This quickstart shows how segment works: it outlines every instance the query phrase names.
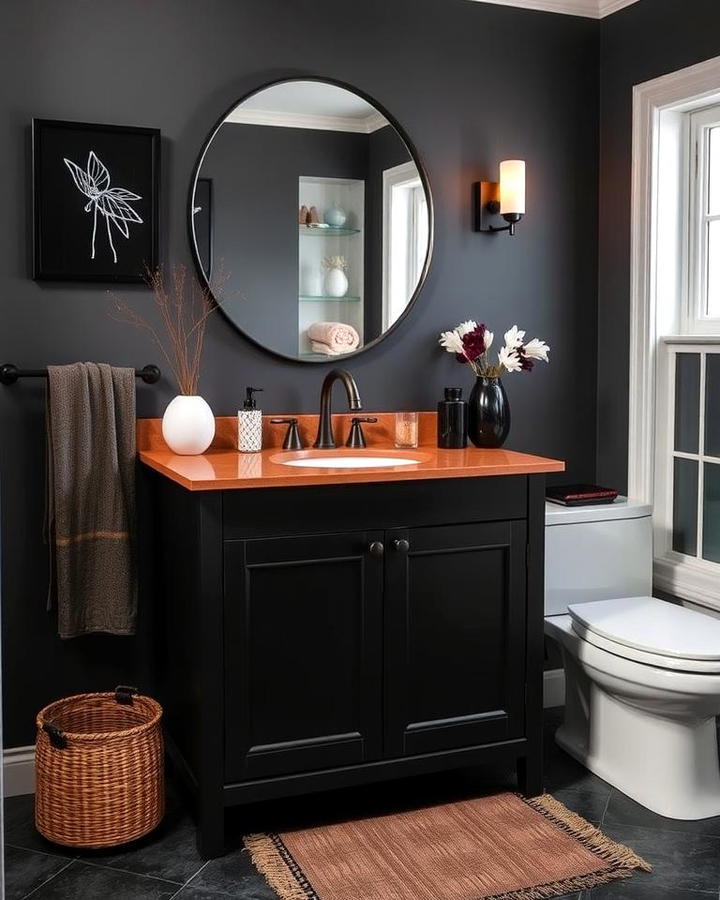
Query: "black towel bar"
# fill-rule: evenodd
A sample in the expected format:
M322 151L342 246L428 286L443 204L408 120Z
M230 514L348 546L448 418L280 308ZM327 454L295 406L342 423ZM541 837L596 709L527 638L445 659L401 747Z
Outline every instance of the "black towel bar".
M4 385L9 385L13 384L20 378L30 377L47 378L48 373L46 369L19 369L13 364L7 363L0 366L0 383ZM146 384L153 384L159 381L161 374L160 370L156 365L149 364L138 370L135 370L135 375L143 380Z

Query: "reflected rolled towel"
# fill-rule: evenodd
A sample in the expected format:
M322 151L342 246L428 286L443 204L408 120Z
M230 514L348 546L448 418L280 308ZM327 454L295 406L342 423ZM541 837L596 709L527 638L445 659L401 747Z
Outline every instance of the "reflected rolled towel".
M350 351L334 349L328 345L317 341L311 341L311 352L328 356L342 355L345 353Z
M360 341L359 334L355 328L344 323L334 322L316 322L309 327L307 333L313 347L313 351L334 355L348 353L358 348Z

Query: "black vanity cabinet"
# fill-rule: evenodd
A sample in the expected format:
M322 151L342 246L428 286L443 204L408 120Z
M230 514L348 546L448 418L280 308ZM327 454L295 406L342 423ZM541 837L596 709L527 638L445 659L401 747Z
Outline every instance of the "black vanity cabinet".
M525 522L505 521L397 530L389 533L385 586L385 751L392 756L408 756L479 745L523 736L524 728L526 593L525 563L526 531Z
M158 694L165 707L169 750L198 798L200 852L209 857L223 853L223 812L228 806L471 765L502 757L518 764L521 788L531 795L541 792L544 475L533 475L220 491L190 491L155 473L150 478L159 509Z
M382 669L379 664L383 646L383 558L367 548L381 545L382 535L363 532L226 542L224 563L225 573L225 777L231 782L369 762L382 756Z

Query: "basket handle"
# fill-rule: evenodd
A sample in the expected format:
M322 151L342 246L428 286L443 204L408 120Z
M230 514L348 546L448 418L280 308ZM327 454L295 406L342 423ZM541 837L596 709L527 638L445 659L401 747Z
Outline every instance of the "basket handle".
M44 722L42 728L48 735L52 746L58 749L67 749L67 741L65 736L61 729L55 724L51 722Z
M115 689L115 699L119 704L128 705L133 705L133 696L139 695L139 691L137 687L122 685L118 685Z

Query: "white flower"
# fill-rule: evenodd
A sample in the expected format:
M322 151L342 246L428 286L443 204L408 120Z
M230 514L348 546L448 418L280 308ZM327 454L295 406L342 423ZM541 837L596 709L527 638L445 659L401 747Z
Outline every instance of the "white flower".
M463 346L461 336L459 335L457 330L452 330L441 333L439 340L440 345L449 353L458 354L463 354Z
M485 347L486 353L488 349L489 350L492 344L494 336L494 333L486 329L484 336Z
M499 364L509 372L519 371L522 368L520 359L515 349L508 346L503 346L498 353Z
M524 350L525 356L531 359L538 359L547 362L548 358L549 346L544 341L534 338L525 345Z
M467 320L469 321L464 322L457 326L455 330L461 339L465 335L475 330L477 326L476 322L472 320Z
M517 326L515 324L510 330L506 332L504 336L505 342L508 348L513 349L522 345L525 335L525 331L518 330Z

